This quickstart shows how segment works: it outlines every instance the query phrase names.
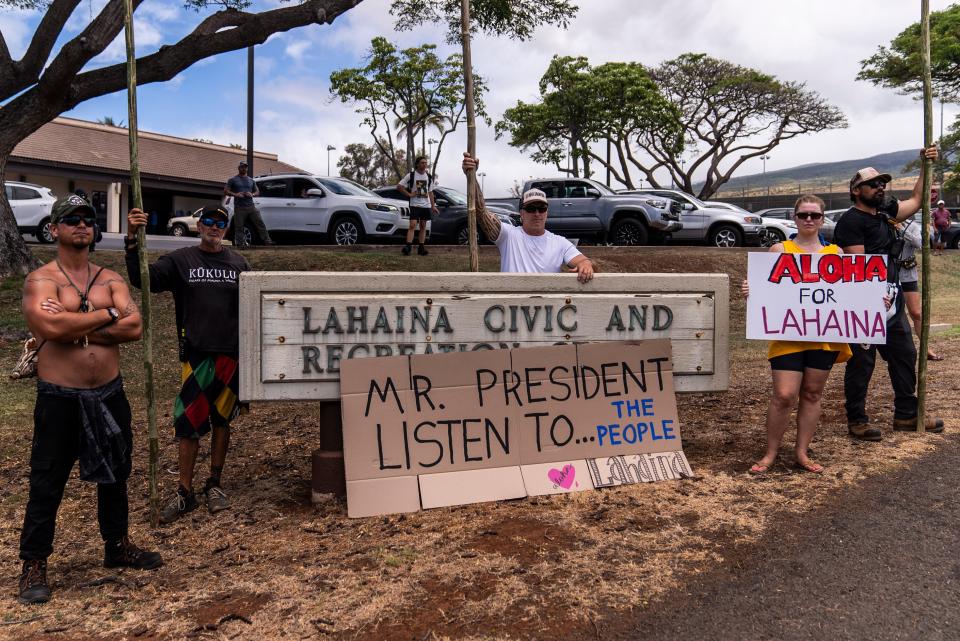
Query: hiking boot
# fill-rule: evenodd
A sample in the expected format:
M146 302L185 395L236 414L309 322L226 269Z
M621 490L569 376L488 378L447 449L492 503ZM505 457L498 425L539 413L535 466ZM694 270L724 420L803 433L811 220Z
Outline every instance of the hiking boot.
M917 432L917 417L906 419L893 419L893 429L896 431L910 431ZM925 431L936 434L942 433L945 428L943 419L937 418L927 418L924 422Z
M207 507L210 514L214 514L229 508L230 504L228 497L219 485L212 485L205 490Z
M47 562L44 558L40 560L28 560L23 562L22 570L19 580L19 593L18 602L25 604L40 604L49 601L51 593L46 576Z
M407 244L402 248L401 253L406 256L410 256L412 248L410 244Z
M107 568L127 567L144 570L153 570L163 565L162 556L158 552L144 551L130 541L129 537L125 536L119 540L105 542L103 566Z
M420 244L418 248L418 255L421 256L425 256L429 254L429 253L423 244Z
M848 424L849 435L854 439L868 441L882 441L882 433L880 429L875 427L871 427L868 422L854 422Z
M191 491L185 494L181 487L170 501L161 511L159 517L160 523L165 524L171 523L179 518L183 515L197 508L198 504L195 493Z

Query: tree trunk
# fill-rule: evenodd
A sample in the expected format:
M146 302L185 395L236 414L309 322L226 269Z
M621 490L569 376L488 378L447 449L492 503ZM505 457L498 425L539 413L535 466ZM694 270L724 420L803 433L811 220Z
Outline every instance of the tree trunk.
M470 0L461 0L461 31L464 79L465 90L464 94L467 120L467 142L468 152L472 157L476 157L476 127L474 81L472 63L471 40L470 28L471 24L471 11ZM469 262L470 272L479 272L476 213L476 196L478 189L476 178L476 169L468 171L467 180Z
M0 180L0 279L14 274L25 275L39 266L39 262L28 249L17 227L14 215L3 188L3 180ZM9 152L0 154L0 176L4 175L6 162Z

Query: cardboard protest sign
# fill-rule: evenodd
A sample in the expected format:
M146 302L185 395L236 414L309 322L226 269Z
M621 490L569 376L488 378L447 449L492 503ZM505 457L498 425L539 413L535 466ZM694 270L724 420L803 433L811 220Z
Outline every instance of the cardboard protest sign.
M608 485L662 480L690 474L683 454L673 383L670 340L652 340L364 359L344 361L341 383L345 463L349 516L366 516L440 506L586 490ZM622 460L625 471L614 484L601 471L610 459Z
M747 339L875 344L884 344L886 340L886 310L883 298L887 291L887 257L882 255L795 254L789 253L749 253L748 258L748 278L750 293L747 303Z

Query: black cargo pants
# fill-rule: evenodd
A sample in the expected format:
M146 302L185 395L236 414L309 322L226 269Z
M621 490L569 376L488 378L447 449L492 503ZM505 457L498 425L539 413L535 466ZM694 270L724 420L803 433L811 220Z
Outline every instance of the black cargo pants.
M894 402L894 417L898 419L909 419L917 416L916 379L917 352L913 340L913 336L902 305L896 314L887 324L887 341L885 345L870 345L865 347L858 344L851 344L852 357L846 364L844 379L846 415L849 423L862 422L870 422L865 408L868 388L874 370L877 351L886 362L895 397Z
M57 512L72 469L79 456L82 426L79 402L75 399L69 399L38 393L34 415L34 431L30 464L30 490L20 542L20 559L25 560L46 559L52 552ZM128 504L126 478L113 483L97 485L99 531L104 541L118 540L128 534ZM132 451L131 410L124 393L120 391L103 402L123 433L128 453Z

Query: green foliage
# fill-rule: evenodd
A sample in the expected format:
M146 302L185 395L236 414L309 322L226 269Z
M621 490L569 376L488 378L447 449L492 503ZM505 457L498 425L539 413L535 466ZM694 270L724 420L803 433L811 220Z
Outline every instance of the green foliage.
M847 126L843 113L801 84L781 81L769 74L692 52L666 62L650 72L638 63L611 62L592 68L586 58L554 57L540 81L540 101L531 105L521 102L506 111L497 128L498 135L510 134L510 145L532 151L533 159L573 175L590 174L590 161L606 167L614 179L630 188L635 187L633 172L657 188L664 173L683 189L691 193L694 173L707 176L699 195L704 198L711 196L745 160L763 155L784 140L806 133ZM610 159L591 148L596 142L608 142L612 151ZM567 148L572 148L573 167L561 167ZM691 149L693 157L682 159L680 153Z
M589 176L591 159L606 165L606 159L591 151L591 144L600 141L610 141L623 161L609 165L616 179L628 187L634 187L628 158L630 142L643 131L658 131L676 150L682 146L679 123L679 112L666 101L646 70L640 64L613 62L591 67L585 57L555 56L540 80L540 102L533 104L519 102L505 112L503 120L497 124L497 136L509 135L511 145L532 152L532 158L537 162L554 165L558 171L580 176L582 164L584 174ZM569 167L561 166L568 148L572 148L573 164Z
M658 185L654 171L662 167L681 188L692 193L694 173L706 177L698 196L708 199L747 160L766 154L782 142L799 135L848 126L841 111L801 83L782 81L771 75L702 54L687 53L661 64L651 74L669 101L680 110L686 147L692 156L681 162L672 139L665 140L657 131L641 133L637 140L638 146L649 159L643 165L643 170L651 184Z
M861 62L861 71L856 78L884 87L898 90L901 94L914 95L922 94L921 24L917 22L909 26L892 40L889 46L880 46L875 54ZM931 47L931 70L934 94L946 102L960 102L960 5L952 5L944 10L930 13Z
M472 0L471 5L471 32L482 32L493 35L504 35L511 39L528 40L539 26L553 25L566 29L579 8L568 0ZM425 24L446 24L446 37L449 42L461 42L461 0L392 0L390 12L396 19L395 28L399 31L410 30Z
M382 140L380 145L366 145L362 143L352 143L345 146L344 153L338 161L337 166L340 176L348 178L371 189L385 185L397 184L401 177L395 170L395 166L406 167L406 156L403 150L396 150L396 157L392 160L384 155L380 148L388 147Z
M372 40L365 67L342 69L331 74L331 93L345 103L355 104L382 155L393 163L397 174L402 174L406 168L398 164L394 141L406 138L406 159L411 159L416 155L415 140L418 134L424 137L427 126L437 127L441 132L436 158L440 155L445 138L461 124L465 106L461 55L455 54L443 61L436 53L436 46L428 44L401 50L382 36ZM475 103L478 116L486 118L482 97L487 85L482 77L475 75Z

